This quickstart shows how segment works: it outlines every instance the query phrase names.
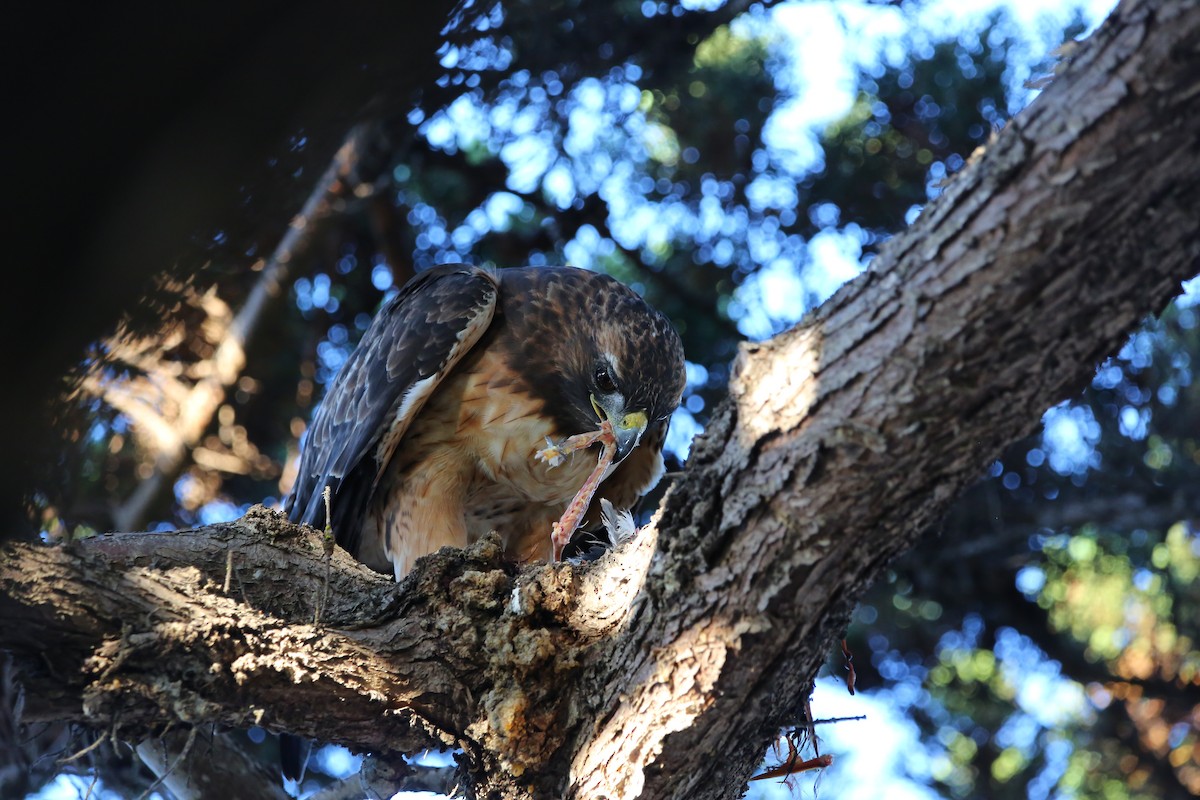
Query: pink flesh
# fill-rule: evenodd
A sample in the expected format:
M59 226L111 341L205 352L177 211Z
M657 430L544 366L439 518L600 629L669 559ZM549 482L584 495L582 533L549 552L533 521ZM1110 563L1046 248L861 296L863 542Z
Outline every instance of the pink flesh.
M596 491L606 471L615 457L616 441L610 421L605 420L601 425L600 430L571 437L558 447L559 452L563 455L588 446L597 441L602 442L603 446L597 465L565 510L560 520L553 525L552 532L553 560L559 560L563 549L578 526Z

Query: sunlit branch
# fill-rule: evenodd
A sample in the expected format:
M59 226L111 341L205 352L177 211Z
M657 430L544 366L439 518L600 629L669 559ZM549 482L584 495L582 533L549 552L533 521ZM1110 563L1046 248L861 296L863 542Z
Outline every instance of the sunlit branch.
M260 273L242 307L223 325L204 376L192 383L186 382L182 376L172 376L169 368L159 359L142 360L139 365L145 377L134 381L101 381L93 374L84 385L130 418L136 429L152 435L144 439L151 452L152 471L112 513L114 526L119 530L136 530L143 525L147 514L183 469L226 398L227 389L237 382L245 365L245 349L269 304L279 297L294 264L309 251L317 228L342 212L359 184L357 168L375 133L375 125L363 124L352 130L269 258L257 262L251 269ZM157 391L175 396L173 403L153 402ZM212 466L229 466L205 453L200 457ZM129 348L116 341L117 356Z

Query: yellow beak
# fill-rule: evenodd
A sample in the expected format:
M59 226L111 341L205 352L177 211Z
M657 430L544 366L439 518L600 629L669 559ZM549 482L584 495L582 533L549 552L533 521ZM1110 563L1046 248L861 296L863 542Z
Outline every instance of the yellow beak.
M643 411L626 412L622 409L606 409L597 400L593 394L590 399L593 408L601 421L609 420L613 421L613 431L617 441L617 451L614 462L620 462L635 448L648 425L648 415Z
M646 413L641 411L638 411L626 414L616 423L615 429L621 431L628 431L632 430L636 431L638 436L645 430L648 424L648 419Z

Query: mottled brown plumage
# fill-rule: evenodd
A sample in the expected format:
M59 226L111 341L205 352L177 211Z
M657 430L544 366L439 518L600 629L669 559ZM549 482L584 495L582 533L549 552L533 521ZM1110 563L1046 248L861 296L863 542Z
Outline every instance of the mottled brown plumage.
M339 543L371 566L403 577L417 558L444 545L464 546L492 529L501 532L508 552L521 561L551 557L550 529L596 465L599 446L573 454L555 468L533 456L547 441L595 430L603 413L618 431L617 458L592 504L605 497L618 508L631 507L662 475L661 451L671 413L677 406L685 382L680 339L667 320L628 288L606 276L575 268L522 268L497 271L453 264L421 273L385 304L329 390L304 441L296 484L287 504L292 519L322 527L325 521L322 488L332 488L331 525Z

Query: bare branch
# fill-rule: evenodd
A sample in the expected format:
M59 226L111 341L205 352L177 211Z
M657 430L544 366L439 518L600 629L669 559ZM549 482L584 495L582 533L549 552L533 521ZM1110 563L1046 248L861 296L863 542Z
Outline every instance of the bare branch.
M83 385L129 417L138 429L147 433L156 444L153 472L113 512L114 525L122 531L140 528L152 504L170 488L226 398L226 390L238 381L245 364L245 348L270 301L278 297L294 263L307 252L320 225L343 211L360 181L357 173L363 153L370 148L379 128L374 123L356 126L349 134L299 213L295 215L272 255L250 268L260 275L238 313L219 325L220 332L203 377L189 385L182 375L171 377L161 360L151 359L141 365L152 387L129 385L124 381L104 382L91 375ZM165 404L145 402L146 388L153 394L162 391L176 395L175 414L169 416ZM200 454L214 466L214 455ZM219 319L221 314L209 314L209 319Z
M228 736L214 731L209 727L174 730L162 736L143 741L136 748L139 758L156 773L157 780L140 795L147 798L158 786L166 786L176 800L203 800L215 797L235 797L241 800L287 800L288 796L281 783L277 770L273 771Z

